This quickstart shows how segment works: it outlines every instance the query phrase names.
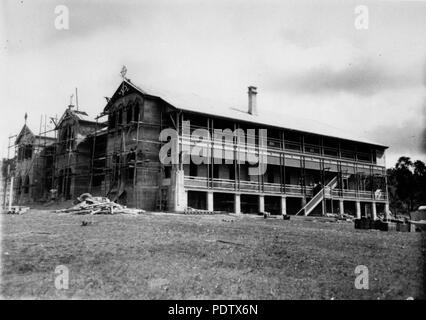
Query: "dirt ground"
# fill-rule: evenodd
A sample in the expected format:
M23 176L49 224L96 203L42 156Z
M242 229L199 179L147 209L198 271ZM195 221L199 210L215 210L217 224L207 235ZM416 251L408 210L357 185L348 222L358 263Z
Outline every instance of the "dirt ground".
M391 299L424 298L424 258L426 245L421 233L384 232L373 230L355 230L351 222L327 222L321 219L292 219L288 221L251 216L213 215L186 215L151 213L136 215L112 215L85 216L52 213L47 210L32 210L24 215L2 215L1 292L2 298L81 299ZM69 269L69 289L55 289L55 268L61 265ZM354 284L356 276L355 269L359 264L368 267L368 289L356 289ZM82 221L93 222L82 227Z

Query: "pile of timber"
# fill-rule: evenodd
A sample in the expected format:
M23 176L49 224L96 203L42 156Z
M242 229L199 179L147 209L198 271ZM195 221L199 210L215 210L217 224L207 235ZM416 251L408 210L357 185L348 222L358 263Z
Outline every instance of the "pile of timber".
M326 213L325 216L331 218L335 218L337 220L349 221L353 221L355 217L349 214L343 213Z
M57 213L70 213L82 215L87 214L93 215L98 214L137 214L144 213L146 210L128 208L126 207L111 201L107 198L103 197L94 197L86 193L77 198L78 203L72 207L54 211Z
M226 214L226 212L218 211L212 211L201 209L197 209L190 207L186 207L188 208L184 209L183 213L187 215L207 215L222 214Z

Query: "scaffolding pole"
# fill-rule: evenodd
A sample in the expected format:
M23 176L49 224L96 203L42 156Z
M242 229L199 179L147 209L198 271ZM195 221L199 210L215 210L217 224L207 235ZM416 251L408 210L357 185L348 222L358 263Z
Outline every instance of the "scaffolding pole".
M94 167L94 161L96 144L96 140L98 125L98 117L96 117L96 121L95 132L93 137L92 152L91 162L90 173L90 178L89 191L91 194L92 190L93 183Z
M137 151L139 143L139 137L140 119L140 111L138 114L138 119L136 137L136 146L134 163L133 182L133 196L134 202L137 207L138 204L138 199L136 189L137 171Z

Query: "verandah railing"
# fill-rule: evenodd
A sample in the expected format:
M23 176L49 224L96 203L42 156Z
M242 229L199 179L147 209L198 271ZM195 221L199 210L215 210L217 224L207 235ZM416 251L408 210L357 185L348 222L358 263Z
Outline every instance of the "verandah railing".
M278 183L265 183L261 184L256 181L246 181L242 180L238 182L234 180L226 179L221 179L215 178L210 180L206 177L186 176L184 182L186 188L211 189L232 191L237 190L237 191L256 192L261 192L273 194L281 194L296 195L298 196L306 194L308 196L312 196L312 187L308 186L304 188L299 185L286 184L285 187Z
M262 192L272 194L282 194L298 196L304 195L308 197L312 197L312 187L308 186L304 187L290 184L283 185L275 183L266 183L260 184L256 181L238 181L227 179L221 179L215 178L210 180L205 177L185 176L185 187L192 189L208 189L232 191L251 192ZM381 201L386 201L387 197L385 192L377 192L340 189L330 189L332 188L326 190L326 198L342 199L356 199L370 201L374 200Z
M300 154L315 154L323 156L321 157L339 158L351 161L356 161L364 163L372 163L371 155L368 153L350 150L341 149L339 154L339 150L336 148L317 145L306 143L303 146L302 143L288 140L281 141L277 139L268 138L266 148L259 147L258 145L248 148L255 148L255 150L270 151L285 151L294 152ZM199 146L213 147L218 149L223 148L229 150L234 150L234 148L240 148L240 150L244 149L233 141L231 142L227 140L207 139L205 138L201 144L197 142ZM187 145L194 145L197 143L188 135L183 135L185 134L179 136L181 142Z

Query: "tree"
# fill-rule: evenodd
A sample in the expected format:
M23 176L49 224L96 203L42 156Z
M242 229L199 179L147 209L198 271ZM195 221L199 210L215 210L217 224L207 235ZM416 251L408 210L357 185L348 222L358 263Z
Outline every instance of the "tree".
M426 167L425 163L419 160L418 160L414 162L414 175L415 193L415 197L417 201L417 205L426 205Z
M414 210L421 205L426 205L426 165L422 161L418 160L413 163L409 157L404 156L399 158L394 168L389 169L387 170L390 205L394 211L408 213Z

